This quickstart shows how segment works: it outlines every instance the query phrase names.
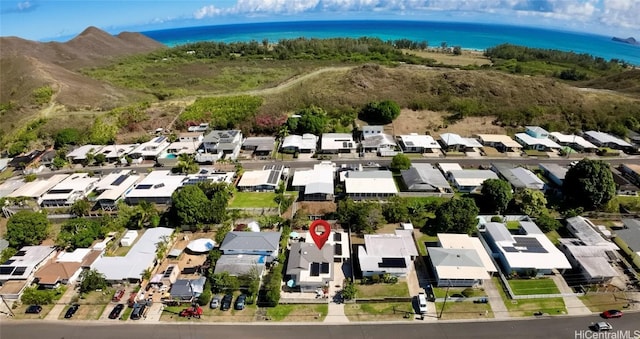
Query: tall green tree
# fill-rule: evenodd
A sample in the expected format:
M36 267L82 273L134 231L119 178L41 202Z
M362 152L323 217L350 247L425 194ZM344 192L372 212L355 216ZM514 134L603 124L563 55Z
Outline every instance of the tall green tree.
M351 231L356 232L372 233L381 225L386 222L382 213L382 209L379 203L373 202L354 202L352 199L348 198L347 199L340 201L337 208L338 219L343 226L349 227Z
M386 124L390 123L398 117L401 111L400 106L395 102L391 100L384 100L386 101L375 102L371 102L366 105L360 112L360 116L362 120Z
M393 170L408 170L411 166L411 161L408 156L402 153L399 153L394 156L390 164L390 168Z
M50 223L45 213L29 211L20 211L9 218L7 225L6 239L11 247L18 249L24 246L31 245L38 245L48 236L50 229Z
M483 201L492 212L496 212L501 214L508 208L510 201L513 199L513 195L511 185L506 181L499 179L488 179L483 182L481 193L483 197Z
M440 205L436 210L433 225L436 231L440 233L457 233L468 234L472 233L477 223L477 218L479 210L473 199L467 198L452 198L452 199Z
M516 193L514 199L518 207L522 213L535 218L546 212L547 210L546 206L547 202L545 195L542 191L527 188Z
M398 196L395 196L388 199L387 203L383 207L383 213L386 220L393 223L400 222L404 222L409 221L409 207L406 199Z
M563 185L563 191L565 196L571 204L589 209L594 209L605 205L614 197L615 193L616 187L610 167L606 162L599 160L593 160L585 158L572 167L567 171Z
M88 215L91 210L92 206L92 204L86 199L79 199L74 202L70 209L70 212L74 214L75 216L79 217L83 216Z
M193 174L199 172L199 165L195 161L194 155L183 153L178 155L178 160L175 169L176 172L186 174Z
M92 269L90 270L86 270L81 273L79 278L80 282L80 292L85 293L99 289L103 289L107 287L107 283L104 275L96 270Z
M61 247L72 250L78 248L85 248L90 246L95 240L104 238L109 229L102 224L99 220L82 218L77 218L66 221L62 226L56 240L56 244Z
M208 221L209 200L203 191L197 185L188 185L173 193L172 198L172 209L176 216L177 216L178 222L184 225L194 225Z

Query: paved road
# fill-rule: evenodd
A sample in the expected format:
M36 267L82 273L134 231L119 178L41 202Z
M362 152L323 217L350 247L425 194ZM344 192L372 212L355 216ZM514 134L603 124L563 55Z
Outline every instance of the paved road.
M597 338L593 336L577 336L575 331L587 331L590 323L601 320L596 316L579 317L564 316L551 318L510 321L451 322L426 323L418 321L399 323L351 324L345 325L326 325L321 323L292 325L286 324L254 325L250 324L230 325L196 323L192 324L179 323L147 324L142 323L130 324L95 322L86 322L10 321L0 323L0 338L41 339L78 339L137 338L172 339L191 338L195 339L210 338L238 338L249 339L253 338L276 339L296 338L317 339L347 338L352 339L402 338L402 339L425 338L557 338ZM630 331L630 336L619 335L614 338L640 338L640 313L626 314L622 319L611 319L615 331L622 330Z

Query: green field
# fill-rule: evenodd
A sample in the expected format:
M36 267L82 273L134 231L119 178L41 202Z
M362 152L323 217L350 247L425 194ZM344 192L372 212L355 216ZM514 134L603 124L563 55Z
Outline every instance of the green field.
M542 312L549 315L562 315L567 313L563 298L546 298L524 299L519 299L517 300L508 298L501 286L501 282L498 277L493 279L495 285L499 287L498 289L506 307L508 309L510 316L515 317L531 316L537 312Z
M300 322L317 321L323 321L328 312L328 304L280 304L272 308L267 308L267 317L275 321L286 321L291 322L296 321Z
M391 303L369 303L347 304L344 306L345 314L350 321L377 321L400 320L412 320L414 311L414 310L410 302L395 302ZM409 317L405 317L408 313Z
M482 304L477 304L470 302L447 302L446 304L440 302L436 302L436 312L439 316L442 311L442 316L438 318L443 320L458 319L468 319L489 318L493 318L494 315L489 304L488 303ZM444 310L442 310L443 304L444 304Z
M525 295L548 294L556 294L560 293L554 281L550 279L543 278L539 279L517 279L508 280L510 286L512 290L515 295Z
M230 204L229 203L229 208L275 208L279 206L275 201L276 194L271 192L237 192L234 196Z
M357 285L358 292L357 293L357 298L367 299L368 298L400 297L409 297L409 292L407 283L403 281L400 281L394 284L390 284L380 283L368 285Z

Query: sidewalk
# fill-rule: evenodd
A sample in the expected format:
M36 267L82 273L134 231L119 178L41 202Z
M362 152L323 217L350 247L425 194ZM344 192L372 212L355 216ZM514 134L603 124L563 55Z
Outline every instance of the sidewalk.
M64 295L59 299L51 310L44 319L49 320L57 320L64 309L71 301L73 297L76 293L75 289L75 285L70 285L67 289Z
M588 315L594 313L588 308L587 308L577 296L573 295L574 296L564 296L563 299L567 310L567 314L572 315ZM551 276L561 293L565 294L574 293L574 291L567 285L565 279L559 274L557 273Z
M505 305L503 300L498 289L500 286L495 285L492 279L483 280L483 284L484 290L486 294L495 319L506 319L510 318L509 312Z

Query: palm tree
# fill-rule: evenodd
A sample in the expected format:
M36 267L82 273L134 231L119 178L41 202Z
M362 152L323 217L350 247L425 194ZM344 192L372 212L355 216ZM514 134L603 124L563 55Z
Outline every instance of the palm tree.
M199 168L198 164L195 162L195 158L190 154L183 153L178 155L178 160L176 168L179 173L192 174L198 172Z

